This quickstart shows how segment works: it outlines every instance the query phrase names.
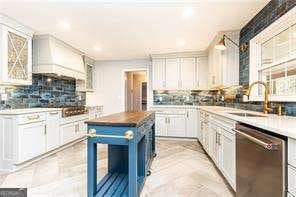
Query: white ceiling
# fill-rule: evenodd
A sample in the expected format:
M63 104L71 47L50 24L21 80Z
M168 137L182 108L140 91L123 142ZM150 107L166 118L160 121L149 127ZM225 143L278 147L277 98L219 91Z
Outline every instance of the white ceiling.
M266 5L269 0L199 0L195 1L175 0L144 0L140 1L132 0L111 0L107 1L91 0L61 0L57 1L53 0L17 0L0 0L0 12L1 12L33 28L39 34L48 33L52 34L82 51L97 60L123 59L146 58L149 54L166 53L184 51L197 51L206 49L216 33L222 30L232 30L241 28L260 10ZM193 8L194 13L191 18L185 19L182 16L183 9ZM95 45L98 51L94 50Z

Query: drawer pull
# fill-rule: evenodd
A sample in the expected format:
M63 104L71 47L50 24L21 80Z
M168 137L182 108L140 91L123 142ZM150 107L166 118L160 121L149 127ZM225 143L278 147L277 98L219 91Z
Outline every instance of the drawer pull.
M134 135L133 131L129 130L124 133L124 136L114 135L100 135L96 134L96 130L92 129L90 129L88 134L85 135L92 138L94 137L98 137L111 138L118 138L130 140L133 139Z
M50 112L50 115L57 115L59 113L57 112Z
M33 116L27 116L28 121L29 120L33 120L41 118L40 117L40 115L37 115Z

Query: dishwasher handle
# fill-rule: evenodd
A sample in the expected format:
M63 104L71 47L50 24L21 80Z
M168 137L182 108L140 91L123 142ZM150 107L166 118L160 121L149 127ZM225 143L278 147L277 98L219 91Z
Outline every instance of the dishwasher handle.
M269 143L263 141L257 138L247 134L236 129L231 129L238 134L243 136L253 142L257 144L266 149L271 150L277 150L279 148L279 144Z

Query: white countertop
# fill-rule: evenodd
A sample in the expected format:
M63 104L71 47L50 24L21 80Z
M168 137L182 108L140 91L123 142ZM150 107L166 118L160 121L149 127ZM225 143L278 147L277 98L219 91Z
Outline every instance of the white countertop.
M254 112L254 111L231 108L216 106L198 106L198 110L199 109L218 115L240 122L244 123L260 128L279 134L285 136L296 139L296 117L286 116L280 116L273 114L266 114L258 112ZM243 112L252 113L265 116L267 117L243 117L226 113L228 112Z
M61 108L26 108L24 109L10 109L0 110L0 115L16 115L20 114L35 113L41 112L58 111L63 109Z

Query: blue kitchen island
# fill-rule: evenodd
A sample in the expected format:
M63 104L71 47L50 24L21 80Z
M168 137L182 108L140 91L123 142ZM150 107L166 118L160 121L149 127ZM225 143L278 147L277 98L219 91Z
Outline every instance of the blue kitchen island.
M155 116L154 112L140 111L130 111L115 114L91 120L86 122L88 126L87 153L87 189L88 197L99 197L110 196L119 197L123 196L130 197L139 197L145 182L146 177L150 175L150 168L153 158L156 156L155 151ZM97 181L97 171L99 164L97 161L97 143L108 144L108 172L101 180Z

